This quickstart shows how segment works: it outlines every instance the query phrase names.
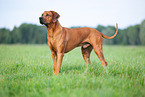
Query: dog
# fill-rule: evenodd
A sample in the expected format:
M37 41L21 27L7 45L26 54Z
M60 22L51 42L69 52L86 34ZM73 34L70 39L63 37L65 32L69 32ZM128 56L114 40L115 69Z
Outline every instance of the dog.
M54 65L54 72L56 75L59 74L64 54L70 51L76 47L81 46L81 48L82 54L87 66L91 64L90 58L90 54L93 48L94 50L101 62L104 68L105 67L107 66L107 63L104 57L102 47L103 38L110 39L114 38L117 35L118 31L118 24L116 24L116 31L114 35L110 37L107 36L103 34L95 29L87 27L81 28L75 28L71 29L64 27L61 26L58 20L60 16L57 12L53 11L46 11L41 15L43 16L39 17L40 24L45 25L47 29L47 35L48 45L51 51L52 55L52 57Z

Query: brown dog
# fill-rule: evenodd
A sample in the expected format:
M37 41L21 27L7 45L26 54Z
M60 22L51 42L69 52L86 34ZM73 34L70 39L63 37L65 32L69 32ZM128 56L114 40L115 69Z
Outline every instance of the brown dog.
M76 47L81 46L82 54L88 68L88 63L89 65L91 64L90 59L90 54L93 48L99 58L104 68L105 67L107 66L107 63L103 55L102 46L103 37L107 39L111 39L115 37L117 35L118 29L118 25L116 24L117 27L116 32L113 36L110 37L106 36L100 32L95 29L86 27L84 28L76 28L72 29L66 28L61 26L58 20L58 19L60 16L57 12L53 11L45 11L39 19L41 24L44 24L47 28L48 33L47 34L48 44L52 53L52 57L54 64L54 73L57 74L59 73L62 61L64 54L68 52Z

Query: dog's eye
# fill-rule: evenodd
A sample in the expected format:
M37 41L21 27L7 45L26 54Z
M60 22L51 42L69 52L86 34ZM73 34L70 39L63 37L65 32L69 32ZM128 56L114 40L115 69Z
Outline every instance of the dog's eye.
M42 15L43 17L43 14Z
M46 14L46 16L51 16L48 14Z

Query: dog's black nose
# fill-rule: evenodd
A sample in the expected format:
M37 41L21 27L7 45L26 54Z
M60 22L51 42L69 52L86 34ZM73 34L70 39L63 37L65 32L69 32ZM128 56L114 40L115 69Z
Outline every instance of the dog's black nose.
M43 17L39 17L39 20L40 24L44 24L43 21Z
M39 20L42 20L43 18L44 17L39 17Z

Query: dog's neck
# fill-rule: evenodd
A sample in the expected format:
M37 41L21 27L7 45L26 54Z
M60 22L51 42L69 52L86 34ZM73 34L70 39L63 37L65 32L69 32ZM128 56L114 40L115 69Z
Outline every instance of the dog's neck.
M49 24L45 27L47 27L47 32L48 32L47 36L49 37L53 37L62 31L62 27L59 22L60 21L55 21L57 22ZM60 31L57 31L58 28Z

